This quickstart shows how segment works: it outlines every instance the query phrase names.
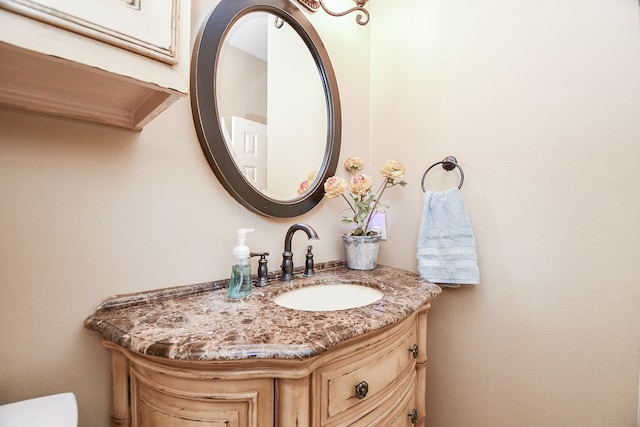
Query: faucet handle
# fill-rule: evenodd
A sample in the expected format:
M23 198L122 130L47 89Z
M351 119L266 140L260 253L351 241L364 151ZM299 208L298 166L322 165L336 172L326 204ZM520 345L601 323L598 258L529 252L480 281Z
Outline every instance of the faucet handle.
M306 259L305 264L305 270L304 275L307 277L311 277L315 274L314 269L314 265L312 249L313 248L310 244L307 249Z
M269 285L268 278L268 271L267 262L268 262L266 258L269 254L269 252L251 252L250 255L252 257L256 256L260 257L259 262L258 260L257 278L255 286L258 287L264 287Z

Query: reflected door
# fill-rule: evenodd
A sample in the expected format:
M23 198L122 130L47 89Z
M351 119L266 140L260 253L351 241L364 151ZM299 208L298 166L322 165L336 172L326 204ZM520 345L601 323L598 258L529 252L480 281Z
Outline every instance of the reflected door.
M233 151L236 163L248 181L256 188L264 192L268 192L267 171L267 126L261 123L235 116L232 116L232 139Z

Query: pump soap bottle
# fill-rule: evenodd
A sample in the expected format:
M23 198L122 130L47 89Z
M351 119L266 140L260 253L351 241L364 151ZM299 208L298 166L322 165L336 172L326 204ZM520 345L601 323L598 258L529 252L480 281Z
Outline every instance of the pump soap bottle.
M246 233L254 231L254 229L238 229L237 232L238 245L233 249L233 258L231 275L229 284L228 295L229 299L238 299L248 295L252 292L250 252L249 247L245 245L246 237Z

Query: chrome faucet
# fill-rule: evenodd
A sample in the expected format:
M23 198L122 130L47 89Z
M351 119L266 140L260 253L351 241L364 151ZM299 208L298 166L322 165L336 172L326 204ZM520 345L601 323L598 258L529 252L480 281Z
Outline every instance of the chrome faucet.
M307 235L309 240L315 240L319 238L314 229L309 225L300 223L296 223L289 228L285 236L283 257L283 261L281 266L282 270L282 276L281 280L287 282L291 281L293 278L293 253L291 252L292 240L294 233L299 230L304 231Z

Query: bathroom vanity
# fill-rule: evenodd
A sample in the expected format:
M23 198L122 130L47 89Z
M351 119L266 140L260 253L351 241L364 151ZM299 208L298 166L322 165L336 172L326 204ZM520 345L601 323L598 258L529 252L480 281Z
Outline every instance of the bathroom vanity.
M250 295L236 302L226 299L226 281L221 281L114 297L104 301L85 323L86 328L99 332L105 339L104 344L111 354L113 387L112 418L114 426L381 426L424 426L426 399L426 344L429 301L441 292L440 288L407 271L379 265L374 271L353 271L338 262L319 265L315 276L307 279L298 274L291 283L283 283L272 277L271 286L257 289ZM274 302L275 297L292 289L337 283L357 284L378 289L384 294L381 299L365 306L336 311L306 311L282 307Z

